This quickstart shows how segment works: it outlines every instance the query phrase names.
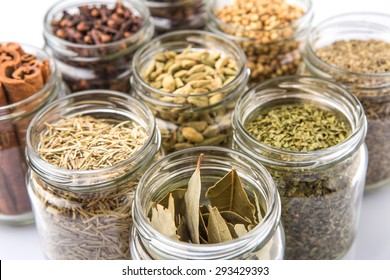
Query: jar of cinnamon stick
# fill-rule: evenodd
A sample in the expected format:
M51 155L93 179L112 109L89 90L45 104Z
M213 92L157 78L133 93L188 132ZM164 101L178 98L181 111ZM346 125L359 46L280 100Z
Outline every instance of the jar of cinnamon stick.
M128 93L130 87L129 78L132 58L135 51L143 44L149 41L154 33L154 26L151 19L149 10L141 1L129 0L124 1L110 0L67 0L58 2L47 12L44 22L44 36L46 44L45 48L53 55L57 63L63 79L70 92L92 89L110 89Z
M16 225L31 223L33 219L30 202L27 194L25 182L26 165L24 155L27 127L30 121L37 111L57 97L60 91L60 84L57 78L55 63L49 57L47 53L37 48L28 45L13 43L0 43L0 223Z

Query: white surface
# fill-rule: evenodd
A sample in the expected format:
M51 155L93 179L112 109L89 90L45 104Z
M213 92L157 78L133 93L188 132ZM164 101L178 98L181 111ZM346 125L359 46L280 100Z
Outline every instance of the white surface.
M357 236L353 258L358 259L383 259L390 260L390 185L388 187L374 192L365 194L362 207L360 224ZM37 1L25 0L17 0L7 1L3 0L0 4L0 42L13 41L31 44L37 46L43 46L42 32L44 15L46 11L55 1L53 0L41 0ZM44 257L41 250L36 230L34 225L19 227L10 227L0 225L0 259L43 259ZM313 0L315 16L314 22L316 23L334 15L347 12L368 11L390 13L390 0Z

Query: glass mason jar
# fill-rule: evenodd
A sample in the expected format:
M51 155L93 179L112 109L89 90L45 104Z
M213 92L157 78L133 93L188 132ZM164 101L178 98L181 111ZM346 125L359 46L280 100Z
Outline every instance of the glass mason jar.
M145 5L149 7L155 25L156 33L159 34L176 30L195 29L202 29L206 23L206 17L205 0L159 0L151 1L147 0Z
M218 35L203 31L178 31L162 35L156 38L135 53L132 68L132 75L131 80L134 95L148 105L155 115L162 138L162 146L167 153L195 146L210 146L227 145L231 135L231 116L238 96L245 91L249 75L246 65L245 55L236 44ZM191 44L196 51L214 51L219 52L231 58L237 64L237 75L234 80L217 90L199 94L172 94L153 88L142 79L142 74L150 64L154 55L168 51L181 52ZM202 133L202 141L195 142L183 137L182 128L189 126L194 123L206 124L197 132Z
M356 39L365 40L375 39L390 42L390 15L367 13L356 13L354 14L346 14L334 17L324 21L312 30L308 37L308 41L304 56L304 62L300 68L300 72L306 75L310 75L334 81L343 86L349 91L359 98L365 110L368 121L368 131L366 139L366 143L369 155L369 161L366 182L366 190L370 190L390 184L390 75L390 71L384 73L372 74L356 73L340 69L323 61L316 55L316 51L320 48L324 47L336 41L344 40L352 40Z
M33 218L30 201L26 189L25 174L27 169L24 155L26 139L26 134L27 128L31 120L40 109L58 97L61 91L61 85L54 61L49 57L47 53L37 48L24 44L20 44L20 46L26 54L33 54L40 62L45 60L49 62L50 76L45 85L39 91L24 99L12 104L4 105L1 101L0 112L0 223L12 225L21 225L28 224L33 222ZM1 89L1 80L0 82L0 91Z
M125 94L111 91L99 90L92 90L75 94L59 100L44 108L32 121L27 134L27 158L30 169L28 180L28 191L32 204L39 235L45 256L49 259L129 259L129 231L132 221L131 211L135 188L142 174L160 155L160 136L152 114L146 106L133 98ZM46 129L45 123L58 121L62 118L86 114L98 118L119 121L131 120L143 127L148 137L143 147L127 159L110 167L94 170L83 171L63 169L48 163L40 157L37 150L40 144L40 133Z
M280 198L272 178L264 167L242 153L225 148L215 147L195 147L197 148L186 149L169 155L160 160L147 170L141 179L135 195L133 211L134 222L131 232L130 250L132 258L137 260L158 259L246 259L283 259L284 249L284 233L281 221L281 209ZM248 193L255 193L264 209L264 219L257 226L247 233L234 240L217 244L192 244L174 240L161 234L151 226L148 216L152 202L163 198L171 191L181 187L186 187L190 178L195 170L198 157L202 152L204 155L201 166L202 194L204 192L233 168L238 172L244 188ZM206 199L200 203L208 204Z
M107 7L113 6L119 1L115 0L69 0L58 2L48 10L45 16L44 23L44 28L45 48L55 59L62 75L63 80L71 92L92 89L108 89L126 92L130 90L129 78L132 58L134 53L138 48L151 39L154 33L154 28L148 8L141 1L129 0L121 1L125 7L129 8L135 15L141 18L142 22L140 29L135 33L127 38L109 43L96 45L86 45L70 42L62 39L53 34L51 22L56 19L59 19L64 12L72 13L77 12L77 8L86 5L107 5Z
M320 79L301 76L290 76L275 79L265 82L247 91L239 100L233 116L233 148L246 153L265 166L272 176L280 193L282 204L282 215L286 237L286 259L339 259L343 258L352 245L356 235L359 218L368 159L366 147L364 143L367 127L364 111L358 99L341 87L333 83ZM331 147L314 151L303 152L287 151L272 147L258 141L245 130L244 126L254 118L259 111L278 105L289 104L310 104L333 112L347 122L351 133L343 142Z
M275 28L268 30L261 30L245 28L234 26L223 21L216 15L217 11L226 6L231 4L236 0L212 0L208 2L207 10L208 16L207 29L215 33L225 37L237 43L244 51L246 55L251 73L250 81L254 83L276 77L295 74L301 62L301 51L303 51L304 43L313 18L313 14L311 0L298 0L288 1L289 4L296 5L304 10L304 15L290 25L280 28Z

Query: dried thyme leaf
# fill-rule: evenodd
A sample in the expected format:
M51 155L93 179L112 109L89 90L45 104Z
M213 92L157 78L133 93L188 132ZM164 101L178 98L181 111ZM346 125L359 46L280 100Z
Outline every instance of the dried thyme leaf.
M151 214L150 223L154 229L155 229L165 236L176 240L178 239L176 234L176 230L177 230L171 210L163 207L162 205L158 204L156 206L151 209Z
M189 230L192 242L199 245L199 205L201 190L201 184L200 165L204 154L201 154L198 159L197 166L195 171L191 177L189 182L187 191L184 198L186 207L185 215L187 226Z
M242 186L241 181L235 169L233 169L227 174L213 186L209 188L206 194L206 198L208 198L213 206L217 207L221 211L231 211L245 218L248 218L253 224L255 221L255 206L251 202Z
M225 221L220 214L217 207L213 207L209 206L208 207L210 214L208 225L207 230L208 228L208 241L210 244L221 243L232 240L233 239L230 233L230 231Z

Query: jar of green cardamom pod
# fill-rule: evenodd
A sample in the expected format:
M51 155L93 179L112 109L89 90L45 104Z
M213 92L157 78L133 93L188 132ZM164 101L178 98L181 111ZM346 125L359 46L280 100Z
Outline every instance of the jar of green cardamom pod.
M130 250L133 259L144 260L157 259L190 259L194 260L223 259L256 260L283 259L284 251L284 233L281 221L281 209L280 198L272 178L264 167L243 153L226 148L214 147L196 147L173 153L161 159L145 172L141 179L136 191L133 210L134 223L131 232ZM240 216L234 211L238 208L234 206L230 209L221 208L229 201L225 192L213 197L208 196L208 191L219 180L226 177L228 173L234 169L240 179L243 192L247 198L241 203L238 199L243 199L242 194L237 199L237 204L241 207L246 203L252 204L253 212L250 216L256 211L253 224L246 216ZM196 213L199 217L199 234L200 242L188 242L188 229L184 224L191 219L191 215L181 216L189 207L182 208L184 203L196 201L191 195L186 202L186 195L194 185L190 185L190 181L197 169L197 161L199 168L199 209ZM169 220L162 220L165 212L174 213L173 231L169 232ZM169 196L167 209L157 208L159 215L154 217L153 208L157 203L162 206L166 204L166 196ZM215 229L219 229L218 238L212 237ZM216 219L207 209L219 216L220 220ZM241 234L237 234L239 225L244 230ZM224 226L220 223L228 225L229 230L223 231ZM238 193L238 186L235 185L234 191ZM230 195L229 185L225 186ZM158 229L159 223L163 227ZM171 203L172 198L175 206ZM194 226L197 233L198 228Z
M267 168L275 181L281 197L282 205L282 215L286 237L286 259L341 259L347 256L356 236L363 193L368 159L366 146L364 142L367 128L366 117L362 106L357 98L340 86L321 79L302 76L290 76L270 80L248 90L239 100L233 116L233 147L249 155Z
M102 90L92 90L74 94L50 104L37 114L30 124L27 134L27 159L30 169L28 177L28 191L32 206L37 228L44 254L49 259L130 259L129 242L129 232L132 221L131 212L135 189L141 176L150 165L160 157L160 135L151 111L142 103L124 93Z
M390 15L371 13L352 13L338 16L328 19L321 23L312 30L308 37L307 45L304 55L304 62L300 69L300 73L334 81L343 86L359 98L363 105L368 119L368 131L366 141L369 155L369 159L366 183L366 190L371 190L390 185L390 127Z
M231 116L237 99L245 90L249 76L244 53L236 44L218 35L203 31L188 31L178 31L159 36L137 51L133 59L131 83L133 85L132 94L148 105L155 115L162 138L162 146L167 153L196 146L227 146L231 135Z

